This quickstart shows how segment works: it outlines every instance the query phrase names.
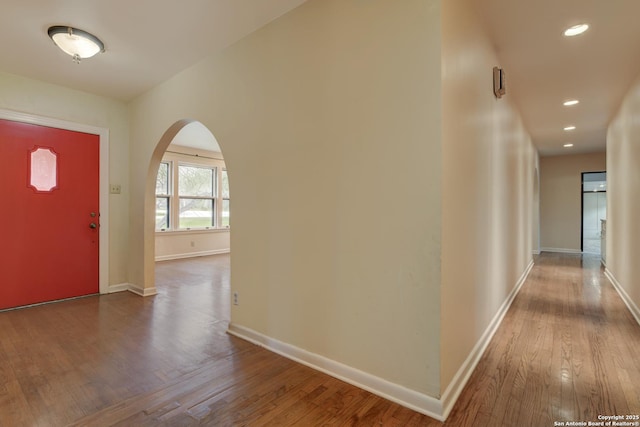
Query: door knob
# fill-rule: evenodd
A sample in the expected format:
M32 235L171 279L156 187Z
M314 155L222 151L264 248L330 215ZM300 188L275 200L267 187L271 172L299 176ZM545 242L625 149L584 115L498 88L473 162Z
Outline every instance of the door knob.
M89 226L91 226L89 227L93 229L97 228L97 224L92 222Z

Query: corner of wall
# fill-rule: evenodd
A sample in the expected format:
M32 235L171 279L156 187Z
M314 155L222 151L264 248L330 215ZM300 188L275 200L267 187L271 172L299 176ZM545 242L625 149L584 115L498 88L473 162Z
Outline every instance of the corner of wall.
M269 337L250 329L230 322L227 333L250 342L282 356L360 388L440 421L445 421L448 414L444 412L443 401L415 391L352 367Z

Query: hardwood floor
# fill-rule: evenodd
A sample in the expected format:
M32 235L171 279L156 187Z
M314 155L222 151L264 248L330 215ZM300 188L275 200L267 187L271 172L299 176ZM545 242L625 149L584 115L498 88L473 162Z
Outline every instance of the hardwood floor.
M183 426L290 425L437 426L441 423L226 334L229 311L229 256L219 255L157 264L158 296L145 298L125 293L86 298L0 313L0 426ZM544 254L536 259L536 264L444 426L553 426L555 421L597 421L598 415L640 414L640 328L600 270L597 258Z
M553 426L555 422L598 422L598 415L640 415L640 327L600 269L599 259L593 256L565 255L544 253L535 260L536 264L515 300L447 421L447 425L470 426Z

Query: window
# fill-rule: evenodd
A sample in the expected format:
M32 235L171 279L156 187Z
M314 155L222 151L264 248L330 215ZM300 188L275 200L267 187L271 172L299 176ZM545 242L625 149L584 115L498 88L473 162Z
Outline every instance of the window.
M34 188L37 192L50 192L57 187L57 154L50 148L46 148L40 147L30 152L29 168L30 170L30 186Z
M166 162L161 162L159 168L156 183L156 230L158 231L165 230L170 228L170 202L171 198L170 173L170 163Z
M179 229L215 227L215 220L216 169L211 167L184 165L178 165L178 172L179 219Z
M222 170L221 178L222 208L222 212L220 224L221 227L230 227L230 207L229 188L228 175L226 170Z
M223 159L168 151L159 166L156 182L156 231L179 231L217 229L224 229L230 227L229 192L229 186L227 173Z

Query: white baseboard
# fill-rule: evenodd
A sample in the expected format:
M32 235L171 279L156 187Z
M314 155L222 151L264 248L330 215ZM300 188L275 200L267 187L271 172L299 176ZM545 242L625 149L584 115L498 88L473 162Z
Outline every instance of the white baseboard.
M576 254L580 254L583 252L582 251L575 249L562 248L558 248L542 247L540 252L548 252L565 253Z
M122 284L109 285L108 287L107 294L115 293L119 292L128 291L143 297L155 295L158 293L156 287L143 289L133 284L129 283L120 283Z
M535 250L531 253L534 255L540 255L541 251L539 250Z
M157 294L157 290L156 287L146 288L140 288L140 287L130 283L127 290L133 293L143 297L152 296Z
M445 420L442 403L439 399L427 395L407 388L325 357L269 337L251 329L231 323L228 329L228 333L267 349L273 352L358 387L406 407L441 421Z
M108 285L107 294L115 293L120 292L127 291L131 285L128 283L120 283L122 284L118 284Z
M470 377L472 373L476 368L482 356L516 296L525 282L534 264L532 259L529 264L506 299L473 349L467 358L461 366L444 392L441 399L443 407L442 420L446 419Z
M189 258L196 257L214 255L221 254L230 253L230 248L224 248L226 249L212 250L186 253L165 255L155 257L155 261L164 261L169 260Z
M251 329L233 323L229 324L228 333L258 345L292 360L310 367L394 402L440 421L444 422L448 416L463 389L477 365L516 296L525 282L534 264L532 259L516 284L463 364L458 371L440 399L415 391L319 355L269 337Z
M625 290L617 280L611 271L607 268L605 268L605 275L609 280L612 284L638 323L640 325L640 309L634 302L630 297Z

